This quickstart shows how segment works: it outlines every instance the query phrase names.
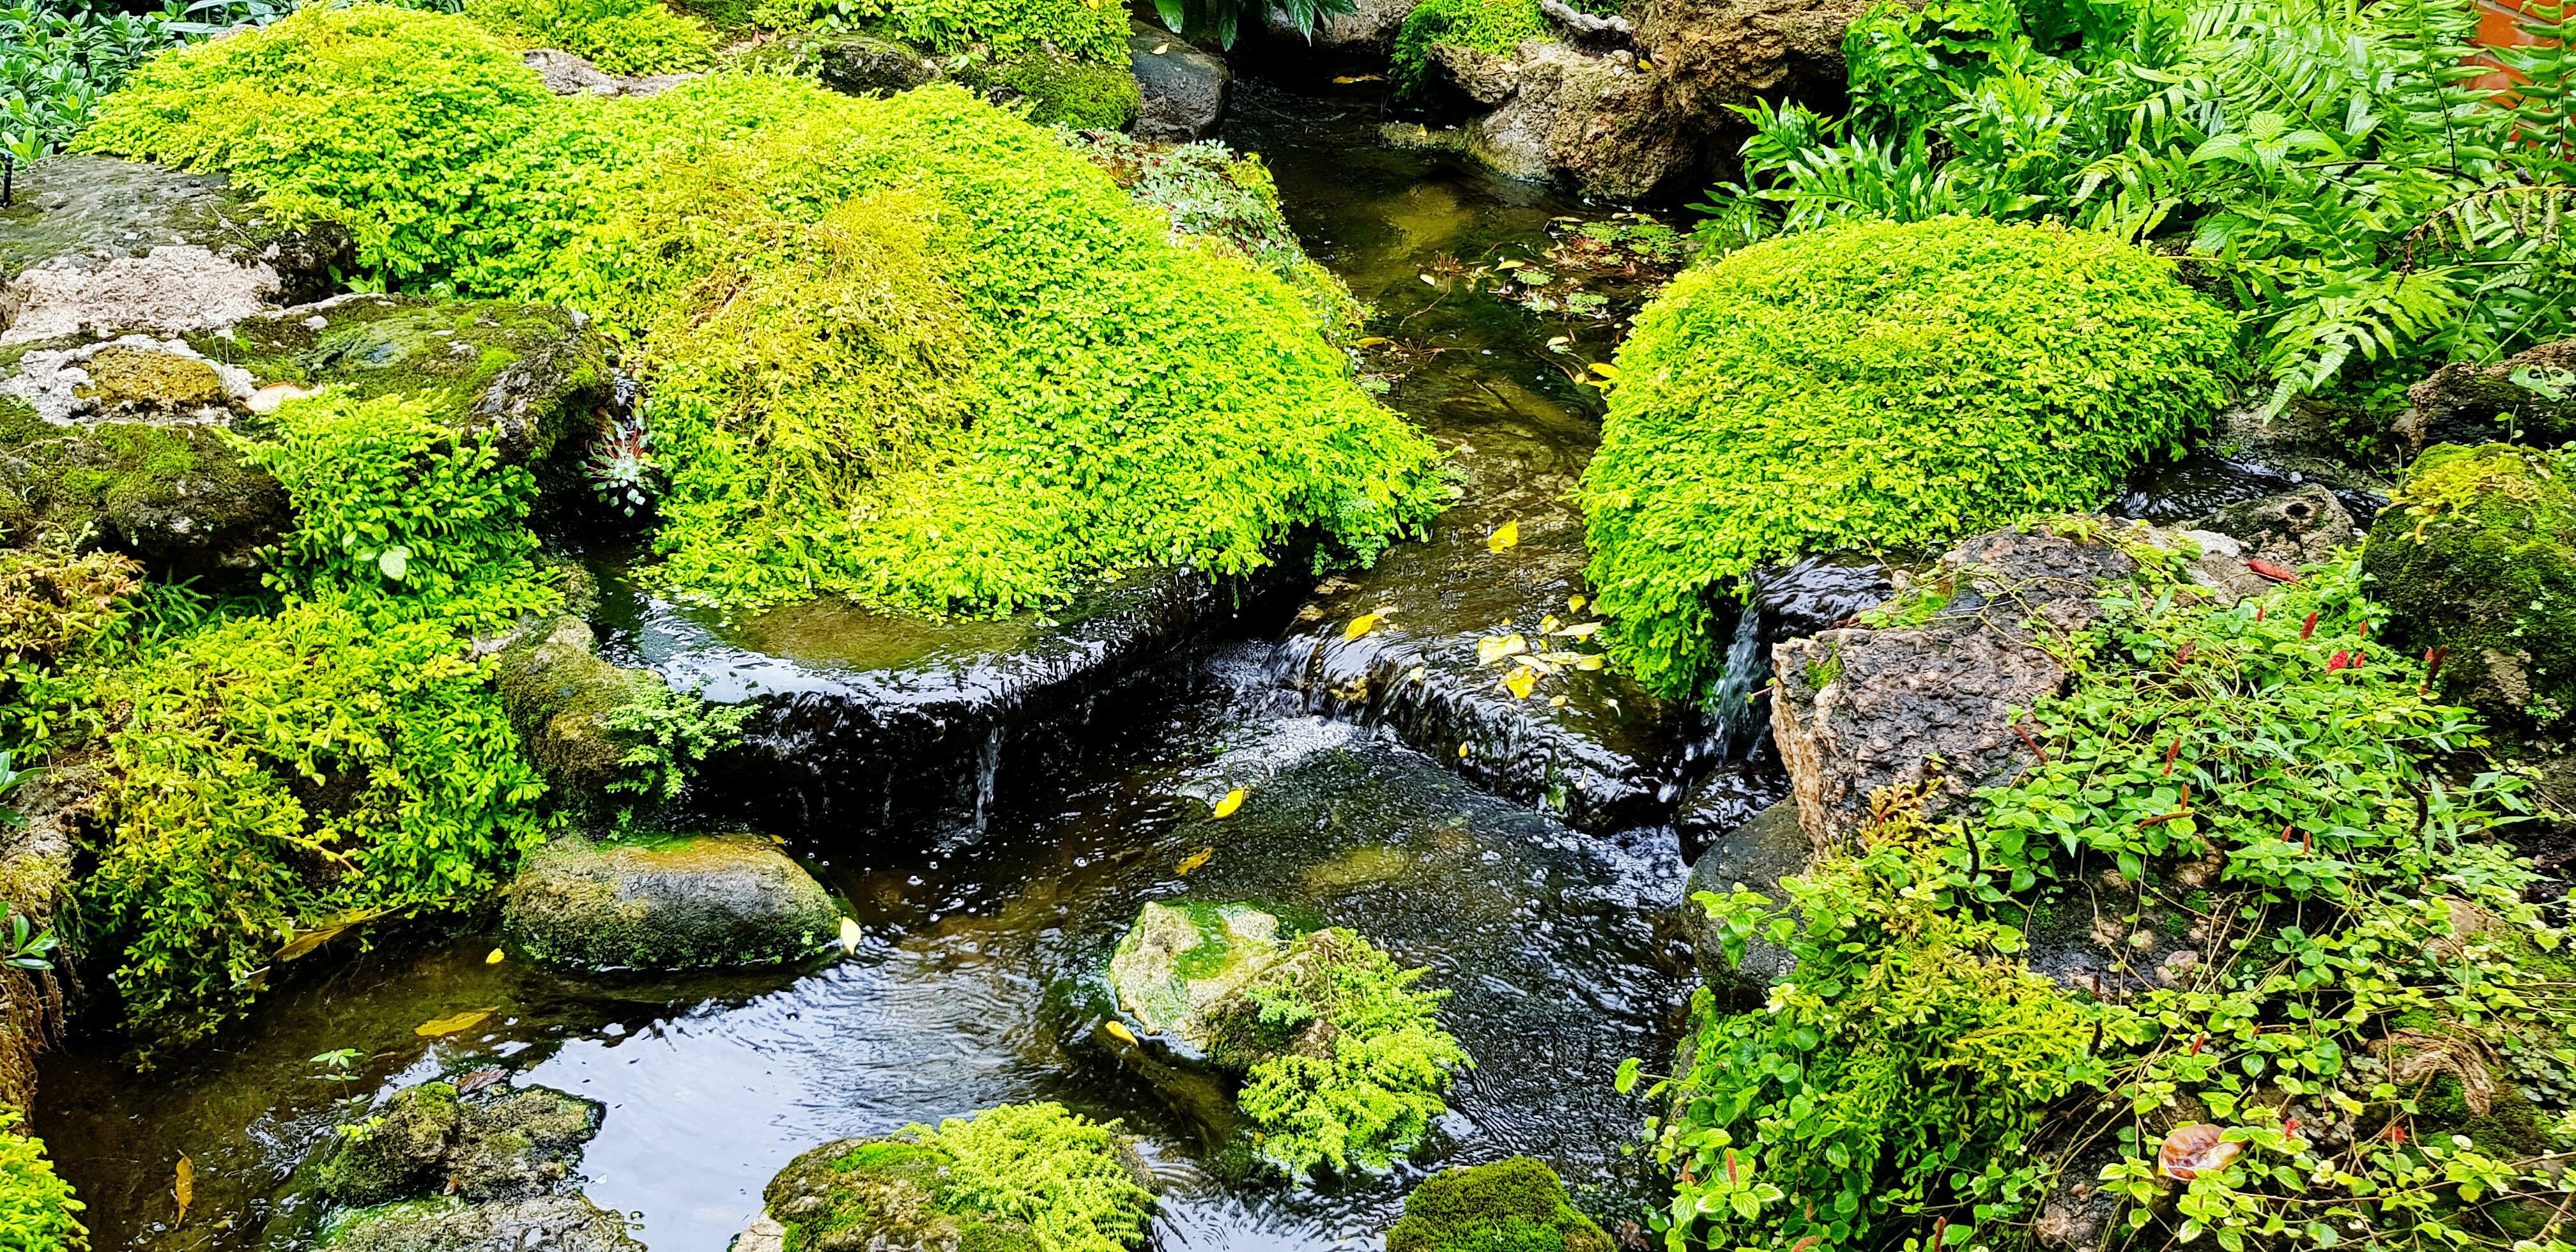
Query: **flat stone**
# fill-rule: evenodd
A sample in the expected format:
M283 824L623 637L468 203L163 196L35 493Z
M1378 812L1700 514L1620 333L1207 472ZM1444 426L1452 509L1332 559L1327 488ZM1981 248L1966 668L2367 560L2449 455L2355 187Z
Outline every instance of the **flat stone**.
M840 912L828 893L808 872L765 840L736 836L647 833L618 842L595 842L576 835L562 835L525 859L503 909L503 938L510 947L542 962L584 970L696 970L776 964L816 954L837 935Z

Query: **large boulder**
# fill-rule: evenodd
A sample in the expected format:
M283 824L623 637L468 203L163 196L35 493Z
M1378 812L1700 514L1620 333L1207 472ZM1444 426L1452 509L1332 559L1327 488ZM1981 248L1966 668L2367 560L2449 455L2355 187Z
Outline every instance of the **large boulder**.
M235 188L220 174L182 173L151 164L68 154L19 169L13 202L0 215L0 343L30 342L74 333L166 332L211 329L276 306L319 299L336 289L337 274L355 267L355 245L347 231L329 224L289 226L260 207L257 195Z
M1179 36L1137 20L1131 23L1129 42L1131 66L1140 97L1140 110L1133 129L1138 138L1184 142L1202 139L1214 133L1222 119L1232 76L1223 60L1188 43Z
M1115 950L1108 974L1121 1008L1151 1034L1170 1037L1196 1049L1206 1049L1212 1041L1212 1015L1273 966L1287 949L1278 917L1245 904L1209 904L1187 901L1172 904L1148 903Z
M2476 443L2499 440L2551 446L2576 438L2576 338L2537 346L2504 361L2483 366L2462 362L2450 363L2407 391L2411 408L2399 417L2392 430L2412 452L2437 442Z
M400 1090L369 1118L339 1129L308 1164L303 1175L329 1210L317 1246L348 1252L516 1252L540 1246L566 1252L642 1252L620 1216L602 1211L572 1190L580 1151L598 1133L601 1106L548 1088L500 1086L465 1095L454 1082L435 1081Z
M1842 100L1846 75L1841 44L1851 23L1872 7L1876 0L1652 0L1638 25L1637 44L1663 79L1666 105L1678 118L1722 132L1741 132L1744 124L1729 108L1760 100L1794 100L1822 108Z
M2495 726L2511 735L2561 735L2576 716L2576 486L2576 454L2491 444L2477 447L2435 445L2417 459L2393 505L2371 530L2362 561L2375 597L2390 609L2389 640L2411 650L2441 648L2437 682L2446 695L2475 707Z
M1610 1252L1616 1246L1605 1230L1570 1203L1560 1177L1544 1163L1531 1157L1516 1157L1477 1166L1448 1169L1425 1180L1406 1196L1402 1218L1387 1232L1386 1252Z
M764 840L746 836L641 834L616 842L596 842L573 834L560 837L526 858L509 892L503 915L504 940L517 951L546 963L588 970L695 970L776 964L815 954L837 933L840 912L827 891L802 867Z
M1269 34L1277 40L1305 42L1319 52L1357 56L1387 52L1403 22L1419 0L1357 0L1351 12L1326 16L1309 32L1300 32L1284 10L1274 5L1265 11L1265 25Z
M1634 200L1674 189L1699 176L1698 140L1672 113L1659 77L1640 69L1625 50L1596 55L1551 40L1525 40L1510 58L1452 44L1435 44L1430 55L1435 74L1487 111L1466 123L1461 132L1464 149L1504 175L1534 180L1561 179L1590 194Z
M846 35L807 46L804 55L815 63L820 82L833 90L855 95L886 95L908 90L939 80L944 76L937 62L904 45L864 35Z
M1839 846L1862 826L1872 793L1889 786L1933 784L1925 802L1930 815L1951 811L1979 788L2010 783L2035 759L2012 723L2041 698L2064 689L2068 667L2044 645L2088 628L2099 618L2098 593L2138 568L2130 556L2106 537L2073 538L2045 526L2009 528L1964 540L1878 611L1882 625L1839 628L1779 644L1773 651L1773 735L1791 779L1802 828L1821 847ZM2212 599L2231 604L2270 584L2247 567L2241 544L2220 534L2140 528L2127 540L2196 554L2189 576Z

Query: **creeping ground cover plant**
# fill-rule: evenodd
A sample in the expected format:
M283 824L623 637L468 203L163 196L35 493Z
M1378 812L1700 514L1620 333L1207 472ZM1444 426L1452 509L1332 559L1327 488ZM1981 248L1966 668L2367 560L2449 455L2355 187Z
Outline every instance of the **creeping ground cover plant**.
M1365 558L1427 519L1447 494L1430 442L1364 395L1294 289L1236 254L1171 241L1166 223L1053 136L951 87L856 100L791 77L717 74L648 98L551 97L505 47L457 17L364 5L307 9L273 26L150 62L83 140L89 148L232 172L282 213L349 223L367 263L392 285L572 303L631 346L647 381L648 454L667 481L656 544L664 583L684 597L740 608L828 592L915 612L984 614L1062 599L1104 573L1159 564L1237 575L1266 564L1291 537L1314 535L1330 553Z
M1704 689L1720 665L1719 603L1758 567L1829 548L1934 544L2039 511L2096 507L2135 464L2170 450L2217 409L2231 332L2225 314L2176 280L2171 263L2098 234L1946 217L1907 225L1855 222L1759 244L1685 273L1643 312L1620 354L1601 446L1580 487L1592 560L1588 571L1615 655L1653 690L1679 697Z

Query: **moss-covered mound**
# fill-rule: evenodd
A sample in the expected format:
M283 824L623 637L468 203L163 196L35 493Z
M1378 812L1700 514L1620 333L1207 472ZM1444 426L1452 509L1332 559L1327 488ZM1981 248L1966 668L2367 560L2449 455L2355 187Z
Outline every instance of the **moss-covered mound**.
M2552 731L2576 714L2576 485L2576 452L2545 452L2503 444L2468 447L2444 444L2426 450L2413 466L2402 490L2371 531L2362 561L2376 594L2391 612L2390 638L2409 649L2442 648L2438 681L2445 692L2508 727Z
M826 891L805 869L760 838L636 832L614 842L596 842L573 835L559 837L528 857L513 883L503 917L503 935L512 948L539 961L582 969L696 970L774 964L815 954L831 941L841 914Z
M2096 507L2134 464L2171 447L2218 406L2232 327L2223 311L2178 283L2169 262L2097 234L1947 217L1919 223L1838 225L1753 246L1683 275L1643 312L1621 352L1602 445L1582 483L1598 606L1613 617L1612 647L1647 686L1670 696L1697 691L1718 671L1725 640L1712 636L1721 598L1756 567L1821 549L1942 542L2034 512Z
M1521 41L1549 36L1550 30L1535 0L1423 0L1407 12L1395 38L1390 75L1401 93L1417 96L1427 88L1433 47L1446 44L1501 57L1512 57Z
M1002 1106L933 1127L916 1125L888 1138L838 1141L799 1156L763 1192L769 1214L788 1229L788 1246L798 1252L854 1252L874 1248L948 1248L963 1252L1123 1252L1143 1244L1154 1203L1148 1175L1117 1127L1096 1124L1052 1103Z
M56 1175L41 1140L14 1133L17 1111L0 1109L0 1248L50 1252L82 1252L89 1247L87 1232L75 1215L85 1207L73 1197L72 1187Z
M703 23L664 4L661 0L465 0L464 13L503 38L523 45L559 48L589 59L607 73L619 75L647 75L704 69L713 56L714 39Z
M694 597L738 606L836 590L880 605L938 612L998 610L1060 597L1097 572L1148 564L1186 564L1229 575L1261 566L1289 532L1306 527L1365 557L1437 505L1436 454L1426 440L1361 393L1293 290L1240 258L1171 242L1164 224L1053 137L956 89L930 87L887 99L847 98L789 77L717 75L647 99L552 98L508 50L460 19L364 4L305 10L268 28L154 60L84 137L91 148L232 171L284 213L350 222L367 263L397 285L451 284L469 293L567 299L637 345L651 385L652 454L668 478L659 540L669 582Z
M1570 1203L1561 1180L1545 1163L1528 1157L1516 1157L1480 1166L1450 1169L1422 1182L1406 1197L1403 1216L1387 1234L1386 1252L1610 1252L1614 1244L1600 1226Z
M128 552L157 572L185 577L242 576L254 565L257 549L274 542L289 520L286 496L271 476L248 464L219 426L113 421L68 428L46 422L16 397L0 397L0 542L19 545L92 543Z

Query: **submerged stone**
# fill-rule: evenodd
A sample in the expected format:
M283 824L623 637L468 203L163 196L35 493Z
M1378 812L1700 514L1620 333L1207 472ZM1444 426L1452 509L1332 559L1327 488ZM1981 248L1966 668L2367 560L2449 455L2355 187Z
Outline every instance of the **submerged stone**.
M1386 1235L1386 1252L1613 1252L1613 1240L1599 1225L1571 1204L1560 1177L1544 1163L1529 1157L1516 1157L1477 1166L1448 1169L1422 1182L1406 1197L1403 1215Z
M597 842L575 835L561 836L525 859L504 909L503 934L508 945L539 961L581 969L696 970L776 964L815 954L837 933L840 912L827 891L802 867L766 842L749 836L647 834L616 842Z
M551 1252L644 1252L644 1246L629 1235L624 1215L603 1210L577 1193L569 1196L540 1196L477 1204L450 1197L410 1200L347 1213L334 1221L314 1246L328 1252L521 1252L541 1248Z
M402 1089L372 1116L345 1128L328 1140L311 1174L315 1190L337 1204L361 1208L430 1195L453 1195L469 1203L548 1194L567 1182L581 1147L598 1132L600 1106L544 1087L512 1088L462 1097L455 1086L442 1080Z
M1147 903L1116 949L1108 971L1120 1006L1151 1034L1172 1036L1195 1049L1206 1049L1212 1041L1212 1016L1278 962L1285 950L1278 917L1245 904L1208 904L1186 901L1175 904Z

